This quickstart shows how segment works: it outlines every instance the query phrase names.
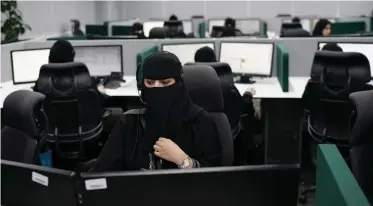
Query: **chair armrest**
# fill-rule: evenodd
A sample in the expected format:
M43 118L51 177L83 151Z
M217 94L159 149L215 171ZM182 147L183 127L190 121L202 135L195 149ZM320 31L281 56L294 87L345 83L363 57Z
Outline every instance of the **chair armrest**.
M105 110L102 116L103 119L105 119L109 117L110 115L111 117L112 111L108 110Z

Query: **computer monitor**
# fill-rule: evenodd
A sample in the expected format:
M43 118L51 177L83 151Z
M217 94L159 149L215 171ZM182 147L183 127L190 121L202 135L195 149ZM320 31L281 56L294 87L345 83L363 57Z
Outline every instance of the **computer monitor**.
M201 205L225 206L229 205L240 206L248 205L263 206L283 205L290 206L297 206L298 189L300 174L298 165L265 165L260 166L221 167L217 168L204 168L181 170L164 170L129 172L103 173L82 173L82 183L84 183L82 194L82 199L83 205L97 206L108 205L116 206L123 205L135 205L139 206L158 205L176 205L180 206Z
M189 34L193 32L192 23L192 21L188 20L182 20L183 26L183 30L185 34Z
M31 83L35 82L38 78L41 66L48 63L50 49L44 48L40 49L17 50L11 51L11 62L13 81L14 84Z
M373 76L373 43L353 42L346 42L340 43L336 42L342 49L345 52L358 52L363 54L368 58L370 66L372 78ZM328 43L324 42L319 42L318 45L319 50L323 50L321 49Z
M303 29L309 32L312 32L311 27L311 20L309 19L301 19L301 24Z
M1 205L19 205L58 206L64 206L68 205L75 206L79 205L78 200L76 195L75 174L74 172L49 168L4 160L1 160Z
M164 21L145 21L144 23L143 21L143 25L144 35L147 37L149 37L150 30L155 27L163 27L164 25Z
M89 71L91 76L98 77L102 77L107 76L111 74L111 72L123 72L123 64L122 57L123 59L122 50L122 45L100 45L98 46L74 46L75 52L75 62L80 62L85 63Z
M208 20L208 33L210 33L211 34L213 30L213 27L216 26L224 26L225 24L225 20L223 19L219 19L221 20Z
M207 42L205 43L191 43L171 44L163 44L161 48L162 51L165 51L170 52L176 55L179 59L182 64L183 65L189 62L194 62L194 59L196 51L201 48L206 46L211 48L215 50L213 42Z
M231 42L222 42L220 48L220 62L224 62L229 64L232 69L233 73L238 75L257 76L266 77L271 76L272 67L273 63L274 43L249 43L243 42L239 43Z
M260 20L252 19L239 19L237 20L236 21L236 26L235 28L239 30L244 34L257 34L261 32L260 25Z

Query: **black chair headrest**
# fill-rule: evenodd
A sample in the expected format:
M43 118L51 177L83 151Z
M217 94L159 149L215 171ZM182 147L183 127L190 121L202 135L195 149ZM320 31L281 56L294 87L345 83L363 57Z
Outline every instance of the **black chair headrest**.
M41 67L38 79L35 86L35 91L40 92L44 94L48 94L60 96L68 96L80 91L84 91L93 87L92 80L88 69L84 63L76 62L71 62L69 63L64 63L46 64Z
M369 61L365 55L360 53L354 52L345 52L323 51L317 51L314 56L313 63L311 70L311 80L315 82L320 82L323 74L328 73L332 76L335 75L348 75L351 80L351 84L364 84L370 81L371 75Z
M167 27L155 27L151 29L149 33L149 38L154 39L163 39L168 37L168 31L169 31Z
M45 97L43 94L26 90L18 90L8 95L4 101L3 107L4 115L4 124L10 127L21 131L29 136L34 137L38 134L38 127L36 122L34 118L40 115L36 113L41 111Z
M186 64L187 65L204 65L209 66L213 68L220 79L224 84L234 84L232 72L230 65L224 62L191 62Z
M373 128L372 130L373 124L373 90L357 92L350 94L350 99L354 105L356 110L355 111L356 119L352 120L353 127L351 133L351 138L350 140L351 146L360 146L366 142L373 137Z
M303 26L299 23L295 22L290 22L292 23L282 23L281 30L296 29L301 29L302 27Z
M221 85L220 81L214 69L209 66L205 65L187 65L183 67L184 71L183 79L187 89L192 100L195 104L203 108L207 111L212 112L224 112L224 102L222 94Z
M305 30L301 28L297 28L295 29L285 29L281 35L281 37L309 37L311 36L310 33Z

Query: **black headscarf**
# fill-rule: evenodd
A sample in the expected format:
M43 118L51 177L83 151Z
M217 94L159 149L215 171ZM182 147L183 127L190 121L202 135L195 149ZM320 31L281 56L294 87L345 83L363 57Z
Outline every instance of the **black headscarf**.
M234 19L229 17L225 19L225 21L224 26L227 27L235 28L236 27L236 23Z
M74 49L70 42L66 40L59 40L55 42L50 50L49 59L49 63L63 63L72 62L74 61L75 53Z
M331 23L329 20L325 19L320 19L316 24L312 35L315 36L323 36L323 34L322 33L325 28L328 24L332 24Z
M177 21L178 20L177 16L173 14L173 15L170 16L169 20L172 21Z
M330 51L343 52L343 49L336 43L327 43L327 44L323 46L322 50Z
M178 58L174 54L167 52L158 52L147 58L143 64L143 78L155 80L161 80L169 78L173 78L177 81L170 86L164 87L155 87L151 88L143 87L142 94L147 107L145 117L146 126L145 131L145 140L139 141L143 143L143 148L149 151L153 151L153 144L161 137L172 139L177 135L181 128L182 124L196 117L202 110L202 109L192 103L182 79L182 66Z
M197 50L195 54L195 62L217 62L216 56L214 50L211 48L207 46L206 46Z

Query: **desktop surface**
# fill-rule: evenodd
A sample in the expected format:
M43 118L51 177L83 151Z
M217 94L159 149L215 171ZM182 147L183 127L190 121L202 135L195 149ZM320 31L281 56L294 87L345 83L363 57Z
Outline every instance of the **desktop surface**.
M336 42L341 48L343 51L344 52L358 52L363 54L368 58L370 66L371 74L373 78L373 43L361 43L339 42L341 43ZM325 42L319 42L318 47L320 51L327 43Z
M296 206L297 202L299 178L299 165L266 165L264 166L253 166L206 168L182 170L165 170L111 173L91 173L82 174L82 178L85 186L82 193L83 205L97 206L108 205L112 206L127 205L145 206L152 205L168 205L188 206L192 205L237 206L245 205L262 206L284 205L289 206Z
M11 61L13 80L14 84L28 83L36 81L38 77L41 66L48 63L50 49L33 49L29 50L21 50L11 51Z
M272 67L273 63L274 45L273 43L242 43L226 42L222 42L220 49L220 62L225 62L229 64L234 74L245 74L255 76L271 76Z
M170 52L176 55L179 59L182 64L183 65L190 62L194 62L195 52L196 54L197 50L203 47L207 47L205 46L212 48L214 51L214 43L183 43L181 44L163 44L161 48L162 51L165 51Z
M46 206L73 206L78 205L75 189L75 183L73 178L74 174L73 172L54 169L33 165L26 164L3 160L1 160L1 205L11 205Z

